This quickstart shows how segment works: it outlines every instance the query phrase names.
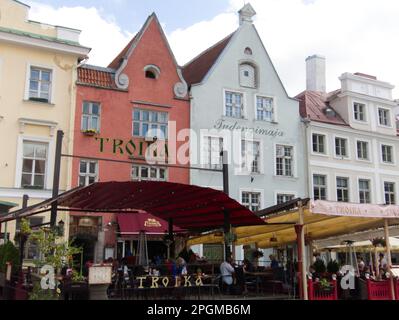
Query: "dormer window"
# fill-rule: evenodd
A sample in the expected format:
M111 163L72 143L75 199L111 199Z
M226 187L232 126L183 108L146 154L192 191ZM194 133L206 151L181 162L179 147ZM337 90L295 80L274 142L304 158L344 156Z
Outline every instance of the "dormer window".
M153 65L148 65L144 68L145 76L148 80L149 79L155 80L156 78L157 80L160 75L161 71L160 70L157 66Z
M251 48L247 47L244 52L246 55L252 55L253 53Z
M156 79L156 74L152 71L149 70L145 72L147 73L145 74L146 78L152 79Z
M366 120L366 107L364 104L358 103L354 103L353 109L354 115L354 119L357 121L365 122Z
M256 73L256 69L252 64L248 63L244 63L240 65L240 86L244 87L255 88L256 88L256 80L257 78Z

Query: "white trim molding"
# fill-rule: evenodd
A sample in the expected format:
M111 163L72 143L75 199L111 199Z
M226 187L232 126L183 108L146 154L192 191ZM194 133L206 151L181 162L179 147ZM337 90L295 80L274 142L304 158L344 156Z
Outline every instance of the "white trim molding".
M25 132L25 126L27 125L40 126L49 127L50 129L50 136L53 137L55 133L55 129L57 128L58 124L57 122L48 121L42 120L33 119L23 118L18 119L20 131L19 129L20 134L24 134Z

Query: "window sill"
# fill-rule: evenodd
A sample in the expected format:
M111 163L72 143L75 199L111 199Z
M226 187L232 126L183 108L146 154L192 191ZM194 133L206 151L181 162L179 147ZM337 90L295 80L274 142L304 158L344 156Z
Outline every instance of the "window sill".
M279 123L275 121L270 121L264 120L254 119L253 122L256 123L261 124L265 124L278 125Z
M45 105L53 107L55 106L55 104L51 102L35 101L37 100L24 99L23 102L26 103L30 103L40 105Z
M390 166L396 166L396 163L394 162L381 162L381 165Z
M298 177L292 176L282 176L274 175L275 180L276 179L287 180L294 181L298 181Z

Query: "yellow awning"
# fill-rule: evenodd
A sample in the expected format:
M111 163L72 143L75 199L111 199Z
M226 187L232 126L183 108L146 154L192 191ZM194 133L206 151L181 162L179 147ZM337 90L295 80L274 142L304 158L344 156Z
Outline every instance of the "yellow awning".
M259 248L268 248L281 246L295 242L297 237L295 230L295 225L299 220L299 210L284 213L267 218L264 220L271 225L262 226L240 227L233 230L237 236L237 240L236 245L244 245L257 244ZM324 215L311 213L309 209L305 209L304 213L305 235L313 240L318 240L336 236L378 228L384 226L384 219L378 218L368 218ZM223 236L208 235L206 236L189 240L189 245L209 243L223 243ZM392 224L396 221L392 219Z

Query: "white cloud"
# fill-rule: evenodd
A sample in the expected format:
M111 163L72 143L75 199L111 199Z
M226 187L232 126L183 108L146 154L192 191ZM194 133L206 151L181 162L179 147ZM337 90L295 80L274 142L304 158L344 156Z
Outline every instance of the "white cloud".
M397 86L395 93L399 99L399 59L397 58L399 29L397 19L399 15L399 1L394 0L250 0L257 13L255 24L289 94L294 96L305 88L305 58L315 53L325 55L327 59L328 76L327 81L328 89L333 90L339 87L338 77L345 72L361 72L375 75L381 80L390 82ZM133 37L118 26L115 18L109 17L98 8L68 7L55 8L32 2L31 19L82 29L81 43L93 48L90 61L91 64L107 65L129 41ZM178 29L167 35L179 63L183 64L211 45L222 39L238 27L238 18L236 13L243 5L243 0L230 0L230 8L210 20L196 23L186 29ZM139 23L144 23L146 16Z
M397 19L399 15L399 1L395 0L314 0L310 1L298 0L250 0L257 13L255 24L266 47L289 94L293 96L305 89L305 61L306 57L315 53L325 55L327 59L327 85L329 90L336 90L340 85L338 78L343 72L362 72L377 76L381 80L389 82L397 86L395 93L399 98L399 59L397 58L399 29ZM222 38L238 26L238 18L236 13L243 5L243 0L230 0L231 7L228 12L222 14L209 21L204 21L186 29L173 32L169 36L172 47L175 51L178 61L183 63Z
M118 26L113 17L108 17L104 18L105 14L100 9L92 7L90 8L80 7L64 7L56 8L52 6L42 4L35 2L28 2L31 6L30 15L30 19L55 25L59 25L82 30L80 40L81 44L92 48L89 63L103 66L107 66L127 44L134 35L124 31Z

